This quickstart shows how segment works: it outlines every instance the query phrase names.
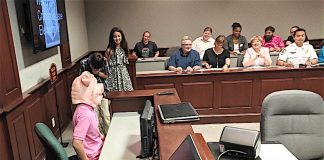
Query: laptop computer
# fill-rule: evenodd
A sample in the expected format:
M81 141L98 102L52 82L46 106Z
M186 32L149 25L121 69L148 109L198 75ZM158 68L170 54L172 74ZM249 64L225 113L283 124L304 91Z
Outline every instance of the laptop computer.
M187 102L181 102L183 103L172 104L168 104L158 105L158 109L163 123L168 123L185 122L196 121L200 120L198 113L195 110L191 103Z
M201 157L193 140L191 135L188 135L176 150L171 156L169 159L170 160L201 160Z

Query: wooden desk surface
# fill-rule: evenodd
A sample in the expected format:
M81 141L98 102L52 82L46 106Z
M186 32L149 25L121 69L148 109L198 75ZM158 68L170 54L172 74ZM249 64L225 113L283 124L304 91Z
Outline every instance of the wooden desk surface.
M154 104L158 136L159 143L160 159L163 160L168 160L173 153L186 137L187 135L191 134L196 135L194 140L197 145L198 150L203 159L204 160L213 160L214 158L207 145L201 134L195 134L192 128L190 123L163 124L160 119L157 106L161 104L166 104L177 103L181 102L176 90L174 88L170 89L165 89L143 90L137 90L130 92L109 92L108 97L111 101L111 113L119 111L118 107L125 107L126 104L131 105L141 105L140 103L136 104L132 103L134 99L139 99L144 102L142 107L142 109L146 100L152 98ZM175 93L170 95L157 95L158 92L170 92L170 91ZM128 108L131 112L134 108ZM134 107L140 110L140 107Z

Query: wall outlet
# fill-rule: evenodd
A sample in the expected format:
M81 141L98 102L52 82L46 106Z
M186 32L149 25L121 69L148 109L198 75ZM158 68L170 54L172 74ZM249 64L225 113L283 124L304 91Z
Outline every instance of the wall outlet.
M54 129L55 125L55 118L54 117L50 120L52 120L52 126Z

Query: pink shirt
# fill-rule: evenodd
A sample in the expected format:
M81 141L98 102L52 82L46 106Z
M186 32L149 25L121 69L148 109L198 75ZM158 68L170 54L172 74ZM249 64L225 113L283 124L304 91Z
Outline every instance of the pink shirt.
M277 35L273 35L272 39L268 42L265 42L264 35L262 38L262 47L273 48L277 47L281 48L285 48L285 45L282 38L281 37Z
M83 145L88 158L91 160L96 160L98 159L101 152L101 149L103 145L103 140L101 139L101 135L99 131L98 124L98 119L94 110L94 108L86 104L78 104L78 105L73 116L73 127L74 125L73 137L74 139L81 140L83 141Z

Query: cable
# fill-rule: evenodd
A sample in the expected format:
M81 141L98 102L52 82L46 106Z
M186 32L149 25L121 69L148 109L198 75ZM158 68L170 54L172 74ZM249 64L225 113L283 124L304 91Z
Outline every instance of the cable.
M235 150L226 150L226 151L221 153L218 157L217 160L220 160L221 156L222 156L227 153L229 152L233 152L243 154L248 154L246 153L241 151Z

